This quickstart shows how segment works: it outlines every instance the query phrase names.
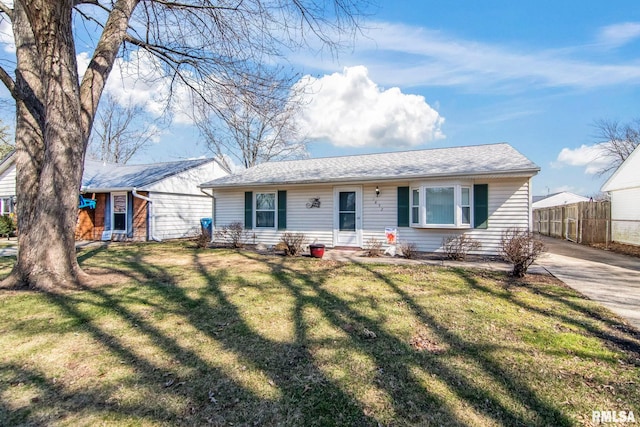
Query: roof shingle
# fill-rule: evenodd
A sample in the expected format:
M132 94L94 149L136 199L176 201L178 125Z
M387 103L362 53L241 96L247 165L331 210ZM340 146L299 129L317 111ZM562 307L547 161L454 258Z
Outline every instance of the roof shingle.
M202 184L203 188L228 187L236 187L250 185L292 184L335 182L344 182L362 180L431 177L444 176L459 176L479 174L523 173L534 175L541 169L507 143L385 153L351 156L333 157L263 163L254 167Z
M125 165L106 163L88 160L85 161L85 167L82 179L82 187L83 191L87 191L101 189L117 189L140 188L206 163L212 161L212 159L196 159L161 163L138 165Z

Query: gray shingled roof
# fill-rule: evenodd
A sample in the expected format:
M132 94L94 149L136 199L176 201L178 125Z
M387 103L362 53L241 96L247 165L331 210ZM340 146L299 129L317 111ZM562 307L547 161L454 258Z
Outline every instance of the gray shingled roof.
M203 188L235 187L257 185L344 182L447 176L464 176L482 174L522 173L533 176L541 169L507 143L499 144L433 149L352 156L322 158L264 163L237 173L202 184Z
M189 160L139 165L123 165L99 162L89 160L85 161L85 167L82 180L82 191L93 191L101 189L121 189L142 188L161 180L206 163L212 161L212 159L198 159L196 160Z

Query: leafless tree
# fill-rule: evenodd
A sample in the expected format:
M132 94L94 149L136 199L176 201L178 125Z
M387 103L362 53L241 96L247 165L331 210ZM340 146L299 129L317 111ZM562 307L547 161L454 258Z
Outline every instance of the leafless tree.
M88 155L93 159L113 163L125 164L136 154L146 149L161 132L161 127L158 126L158 120L149 120L142 106L136 106L132 105L122 106L115 97L109 95L101 102L90 138Z
M0 119L0 160L4 159L9 153L13 151L15 147L13 145L9 126L4 124L4 122Z
M172 91L180 84L202 94L203 85L212 83L224 88L227 76L250 75L255 66L309 42L308 36L334 47L343 42L343 37L356 29L364 0L216 0L16 0L12 2L0 0L0 18L11 22L15 44L15 73L4 65L0 67L0 78L16 101L16 150L19 244L20 249L16 264L3 286L25 286L47 289L78 285L89 278L78 265L75 253L74 231L77 215L77 200L88 142L102 93L118 55L126 57L140 49L158 59L158 69L170 80ZM97 37L88 66L80 80L73 31L93 25Z
M621 124L617 121L613 120L600 119L595 121L593 125L596 131L595 137L603 157L609 160L608 164L598 171L599 176L607 175L617 169L635 149L640 143L640 119L636 119L628 123Z
M229 158L237 160L245 168L273 160L302 157L306 155L306 145L296 126L295 115L301 101L301 90L294 86L295 77L282 75L276 70L264 67L251 75L240 75L235 79L234 84L226 86L223 90L216 90L208 96L206 102L202 100L196 103L195 120L209 150L225 162ZM231 169L231 164L225 165Z

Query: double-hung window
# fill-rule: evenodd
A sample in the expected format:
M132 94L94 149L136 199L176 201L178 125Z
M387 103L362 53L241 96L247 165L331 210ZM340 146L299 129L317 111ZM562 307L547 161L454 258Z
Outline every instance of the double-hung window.
M127 232L127 193L112 193L112 230L115 232Z
M1 211L0 214L3 215L7 215L12 213L13 211L13 199L10 197L5 197L0 200L1 207Z
M420 188L411 188L411 225L416 225L420 224Z
M460 203L461 215L461 225L466 226L471 226L471 187L461 186L461 199Z
M255 223L257 228L275 228L276 214L276 192L270 192L268 193L256 193L255 204L256 207L255 212Z

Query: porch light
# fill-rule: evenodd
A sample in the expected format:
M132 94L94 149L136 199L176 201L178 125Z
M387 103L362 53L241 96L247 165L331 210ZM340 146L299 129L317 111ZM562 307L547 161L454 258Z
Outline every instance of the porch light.
M378 186L377 185L375 189L376 197L379 197L380 193L380 190Z

